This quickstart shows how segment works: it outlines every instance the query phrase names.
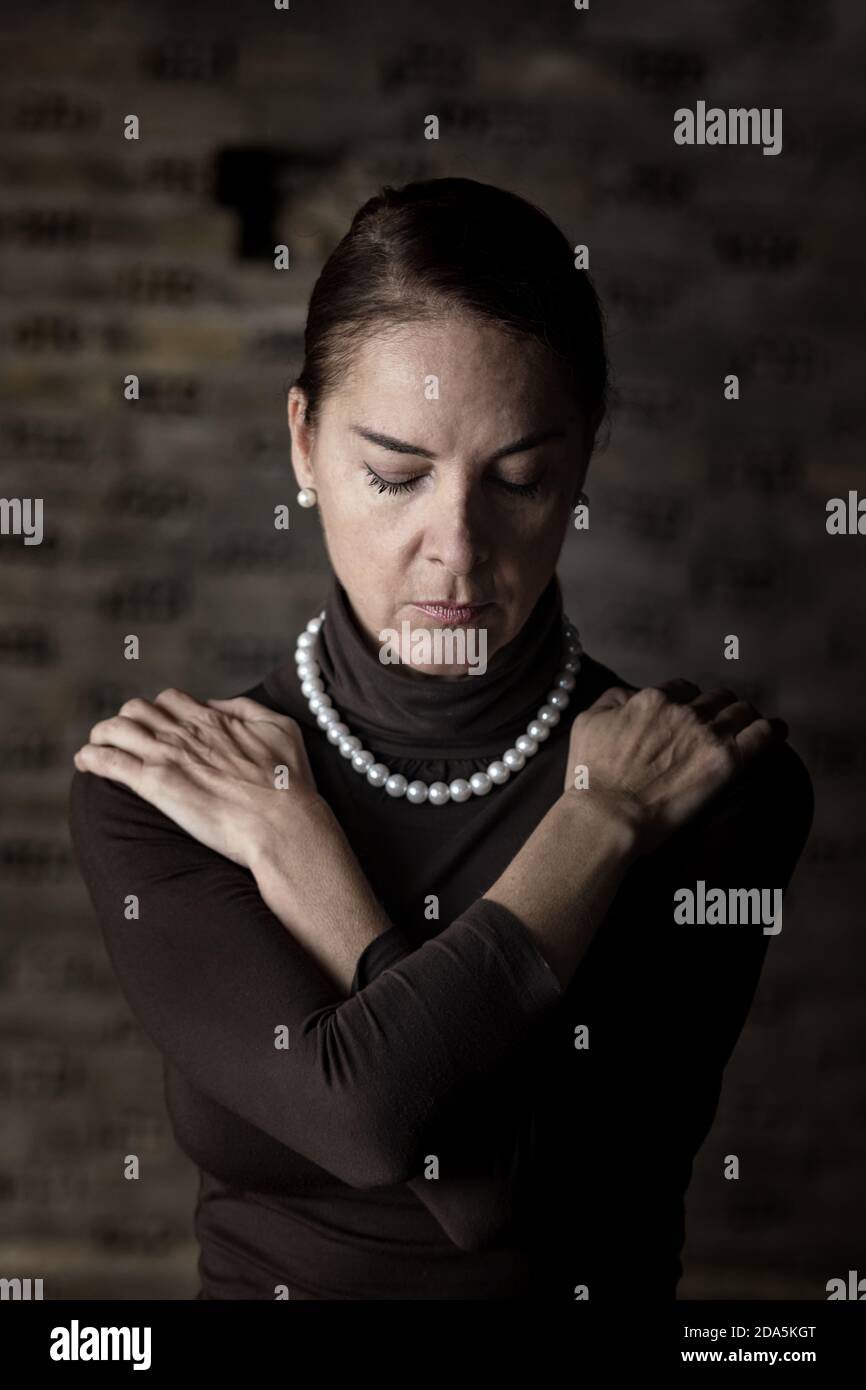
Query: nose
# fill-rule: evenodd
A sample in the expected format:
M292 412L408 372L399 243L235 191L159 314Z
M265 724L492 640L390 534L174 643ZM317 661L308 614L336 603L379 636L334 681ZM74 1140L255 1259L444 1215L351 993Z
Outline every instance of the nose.
M439 563L455 575L468 574L489 559L491 547L488 527L478 486L468 482L456 480L449 484L441 483L430 498L430 505L425 532L426 559Z

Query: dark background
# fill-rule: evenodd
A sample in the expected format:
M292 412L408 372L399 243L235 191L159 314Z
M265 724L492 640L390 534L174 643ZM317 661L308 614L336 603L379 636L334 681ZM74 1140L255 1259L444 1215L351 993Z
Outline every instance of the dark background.
M65 804L74 748L128 697L177 685L202 698L241 691L292 652L296 631L324 599L325 564L316 515L295 506L284 393L300 365L305 304L316 275L358 206L384 182L455 173L502 185L538 202L591 257L590 268L606 307L619 396L610 444L590 468L591 532L568 535L559 571L587 651L639 684L683 673L703 684L727 684L787 720L818 794L814 827L691 1187L683 1297L825 1298L826 1280L866 1266L866 1051L862 901L864 740L863 537L826 535L826 500L864 484L862 94L866 10L852 0L592 1L589 13L537 0L424 5L293 0L287 13L270 4L49 3L3 6L0 227L3 363L0 430L2 495L44 498L44 544L0 537L3 751L0 966L0 1274L45 1278L45 1297L192 1297L195 1170L174 1145L162 1102L160 1057L131 1017L112 975L68 841ZM673 110L701 99L718 106L783 107L783 149L674 146ZM142 1179L123 1180L121 1156L140 1155ZM273 531L275 504L291 504L290 532ZM140 634L141 661L123 661L122 638ZM122 399L126 373L141 375L142 400ZM723 400L723 376L740 373L741 400ZM740 635L740 662L722 660L727 633ZM273 269L275 244L290 246L291 270ZM139 115L141 140L123 140L123 118ZM723 1179L727 1153L740 1155L740 1180ZM438 143L422 138L429 113L441 118Z

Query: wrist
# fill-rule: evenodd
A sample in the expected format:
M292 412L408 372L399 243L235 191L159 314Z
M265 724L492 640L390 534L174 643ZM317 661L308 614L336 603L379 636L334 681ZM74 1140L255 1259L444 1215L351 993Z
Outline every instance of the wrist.
M293 801L290 814L286 812L278 817L260 817L248 843L247 866L261 887L264 880L276 873L283 874L288 860L297 860L300 851L303 858L303 843L307 836L315 837L324 832L333 833L339 826L328 803L317 794L304 797L303 803Z
M600 840L610 848L611 852L629 863L640 856L644 822L644 812L639 802L627 793L622 794L603 788L587 788L580 789L570 788L565 790L558 804L567 822L574 827L575 832L584 835L591 834L595 840Z

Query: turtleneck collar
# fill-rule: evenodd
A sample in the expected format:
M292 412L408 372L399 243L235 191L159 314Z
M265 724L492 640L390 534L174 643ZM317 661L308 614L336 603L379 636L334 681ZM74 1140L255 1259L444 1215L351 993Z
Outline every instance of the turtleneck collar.
M362 636L344 587L333 575L325 606L325 619L317 638L315 654L326 690L345 722L379 753L413 752L417 756L439 757L449 754L498 754L535 717L561 667L564 646L562 594L557 574L553 575L519 634L490 658L485 673L458 677L410 674L401 666L382 664ZM272 676L272 684L298 683L293 660Z

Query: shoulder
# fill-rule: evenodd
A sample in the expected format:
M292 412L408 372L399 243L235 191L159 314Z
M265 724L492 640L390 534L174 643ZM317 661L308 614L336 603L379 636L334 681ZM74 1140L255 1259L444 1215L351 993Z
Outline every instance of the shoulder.
M143 823L149 819L149 812L160 815L152 806L123 784L108 778L76 769L69 784L68 803L68 816L73 833L87 826L95 829L113 826L119 830L126 823L134 824L138 819Z
M69 785L67 815L73 846L79 858L87 854L90 848L123 841L172 841L205 849L170 818L124 784L105 777L75 769ZM287 713L286 709L270 692L264 680L224 698L245 696L279 713Z
M639 688L618 674L611 668L591 657L588 653L583 653L581 660L580 682L588 705L612 686L621 686L626 689L635 690Z
M69 784L67 816L72 846L80 865L93 867L94 872L107 871L110 864L122 858L126 852L137 853L146 845L159 846L162 851L170 844L182 849L199 845L178 824L123 783L76 769Z
M738 826L743 833L757 832L765 846L769 841L787 846L796 860L809 834L814 814L814 791L811 777L801 757L788 742L779 740L770 744L756 757L746 764L693 820L693 828L697 832ZM614 684L632 690L640 688L607 666L585 655L582 664L582 678L588 681L587 697L590 704Z

